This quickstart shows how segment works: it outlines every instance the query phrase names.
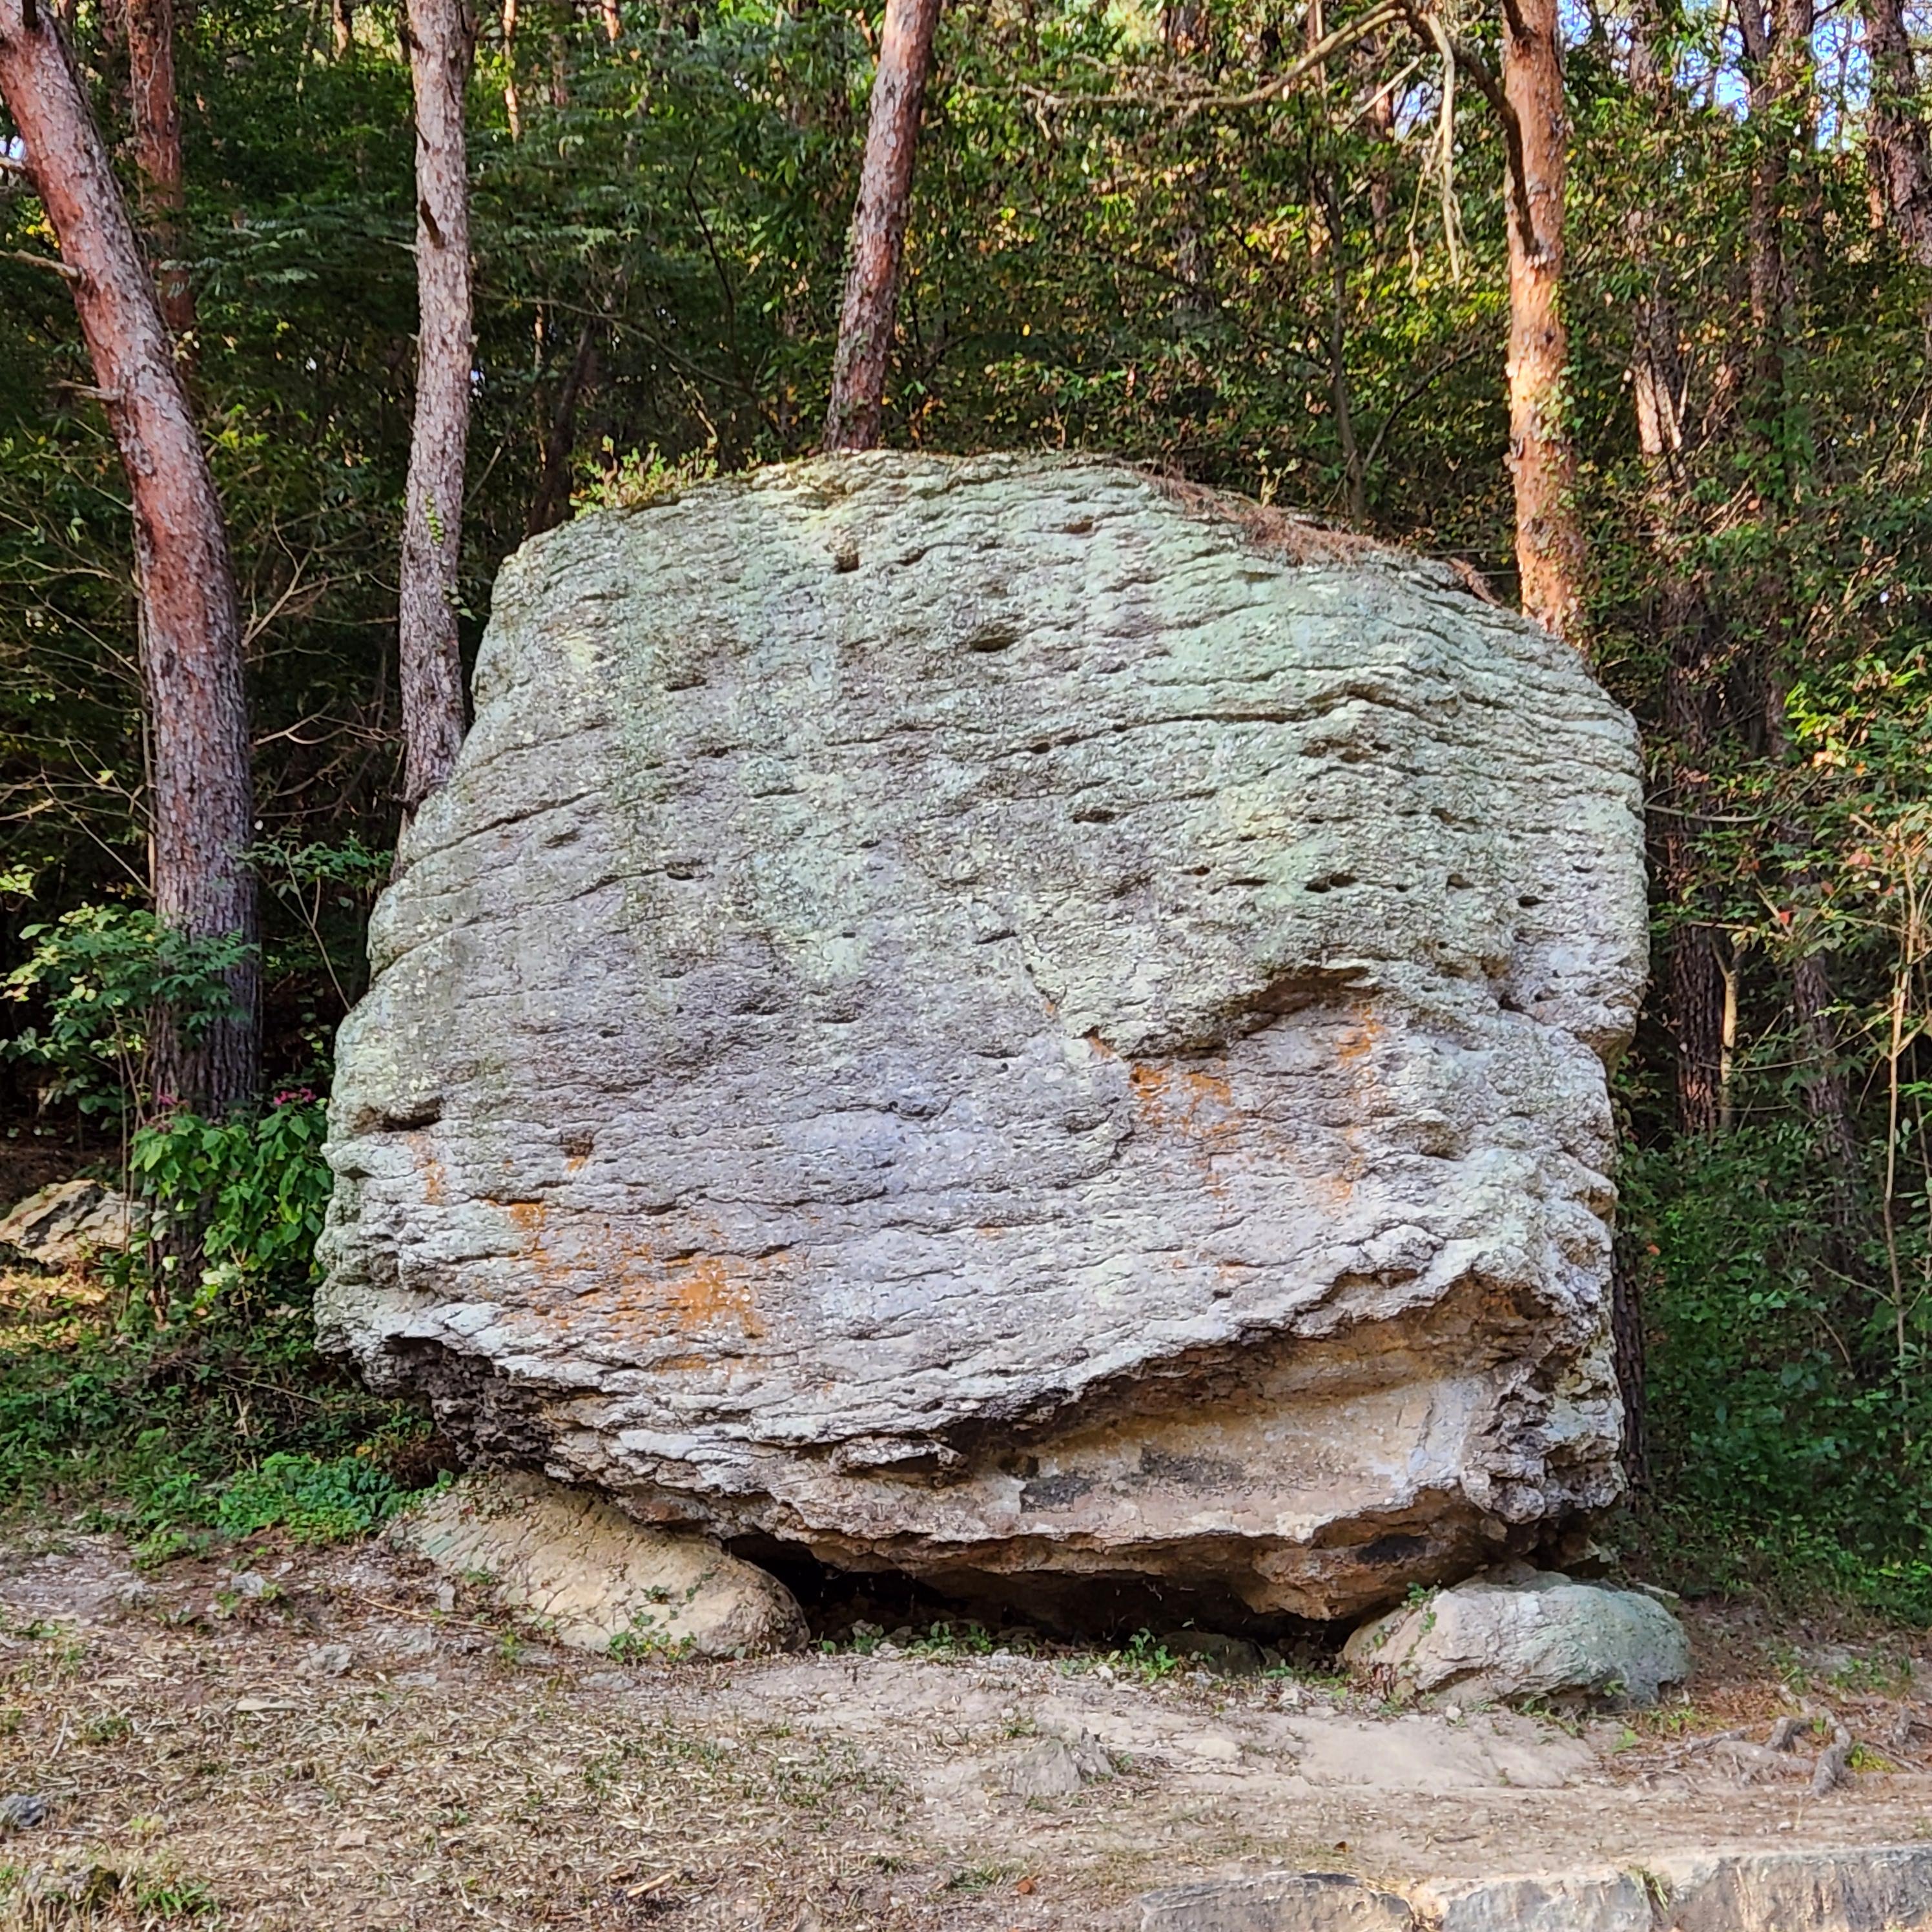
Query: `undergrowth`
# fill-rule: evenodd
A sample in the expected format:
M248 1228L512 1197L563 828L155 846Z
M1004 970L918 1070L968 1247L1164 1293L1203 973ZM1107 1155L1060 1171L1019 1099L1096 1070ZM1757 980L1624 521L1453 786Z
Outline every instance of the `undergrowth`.
M130 1169L148 1216L147 1231L127 1255L108 1258L86 1278L0 1275L0 1516L54 1517L120 1531L154 1562L271 1528L308 1542L345 1539L369 1532L437 1474L425 1424L404 1407L371 1393L313 1345L314 1248L328 1190L314 1096L298 1091L254 1118L218 1124L177 1114L136 1136Z
M1932 1382L1920 1371L1932 1304L1921 1298L1900 1315L1871 1285L1884 1279L1882 1256L1834 1254L1825 1177L1803 1130L1784 1124L1627 1155L1620 1177L1620 1220L1636 1262L1646 1322L1650 1460L1648 1491L1616 1532L1640 1573L1689 1594L1756 1597L1792 1611L1835 1600L1916 1626L1932 1625ZM1932 1267L1932 1245L1921 1228L1904 1252L1915 1274Z

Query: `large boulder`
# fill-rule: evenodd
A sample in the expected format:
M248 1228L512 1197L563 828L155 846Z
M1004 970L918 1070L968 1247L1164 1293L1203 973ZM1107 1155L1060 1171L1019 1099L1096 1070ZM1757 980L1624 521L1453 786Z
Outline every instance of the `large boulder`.
M1568 649L1442 568L1093 460L876 455L805 463L574 524L526 545L502 573L476 680L477 720L452 780L417 818L372 927L373 987L340 1036L321 1331L379 1381L427 1390L444 1427L480 1453L604 1488L635 1516L1023 1599L1098 1578L1186 1583L1261 1612L1340 1616L1479 1564L1615 1495L1619 1415L1607 1327L1612 1136L1604 1068L1628 1036L1646 964L1639 770L1633 727Z

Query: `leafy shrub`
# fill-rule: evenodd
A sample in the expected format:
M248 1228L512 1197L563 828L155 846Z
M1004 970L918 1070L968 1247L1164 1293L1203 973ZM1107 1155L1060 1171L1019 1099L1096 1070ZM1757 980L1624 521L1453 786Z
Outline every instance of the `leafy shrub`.
M22 932L33 950L0 985L8 998L40 1004L46 1019L0 1044L0 1051L45 1069L49 1076L44 1100L72 1102L82 1113L118 1117L130 1108L138 1115L151 1099L146 1058L154 1012L166 1005L188 1038L196 1039L237 1010L226 976L251 950L238 937L194 938L162 924L151 912L112 905L87 905Z
M326 1130L323 1109L310 1089L284 1090L260 1116L214 1122L186 1112L172 1112L134 1135L129 1158L130 1184L150 1210L146 1234L134 1264L164 1278L185 1252L199 1253L194 1284L172 1281L164 1298L183 1314L205 1311L217 1298L226 1297L240 1312L305 1298L316 1279L315 1252L331 1191L332 1178L321 1153Z

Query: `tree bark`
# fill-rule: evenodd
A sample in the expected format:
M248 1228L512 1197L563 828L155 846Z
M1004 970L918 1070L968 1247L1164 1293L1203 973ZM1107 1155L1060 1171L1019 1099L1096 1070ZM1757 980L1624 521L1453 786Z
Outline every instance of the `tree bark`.
M331 15L334 52L338 60L346 56L352 48L354 37L353 16L353 0L331 0Z
M877 447L881 434L886 374L895 330L896 304L919 130L940 0L886 0L860 190L850 232L849 260L824 442L826 450L862 450Z
M142 210L160 255L156 272L160 305L170 329L178 337L191 334L197 320L192 287L179 258L185 200L181 128L176 80L173 0L125 0L124 14L134 149Z
M33 181L66 265L98 386L127 472L132 501L140 614L139 652L151 747L154 910L166 926L197 938L238 935L253 946L258 936L256 884L244 855L254 830L242 644L235 581L220 506L157 297L69 48L52 9L30 0L0 0L0 92L20 132ZM251 1096L256 1078L258 967L253 951L230 975L236 1012L195 1040L162 1016L151 1070L157 1093L218 1114Z
M1503 35L1503 90L1519 130L1521 173L1508 223L1510 326L1507 372L1510 412L1509 466L1514 488L1516 551L1523 609L1561 637L1576 638L1581 620L1586 547L1574 500L1576 466L1564 410L1568 340L1562 309L1568 122L1564 90L1558 0L1507 0Z
M1343 475L1345 512L1350 521L1358 525L1366 520L1365 470L1354 428L1346 368L1348 293L1344 226L1339 197L1332 176L1324 174L1318 185L1328 237L1331 284L1328 338L1330 388Z
M570 466L579 399L593 376L597 364L596 324L586 320L580 329L572 358L556 400L544 442L538 486L526 520L526 536L536 536L561 522L568 506Z
M1864 0L1863 14L1870 76L1865 154L1875 218L1893 232L1900 242L1922 264L1932 267L1932 166L1917 74L1901 0Z
M472 375L472 298L464 99L475 52L476 22L460 0L408 0L408 34L416 106L418 200L416 256L419 309L416 395L405 506L399 603L400 671L406 752L403 805L410 815L448 778L465 731L465 712L458 624L458 578Z

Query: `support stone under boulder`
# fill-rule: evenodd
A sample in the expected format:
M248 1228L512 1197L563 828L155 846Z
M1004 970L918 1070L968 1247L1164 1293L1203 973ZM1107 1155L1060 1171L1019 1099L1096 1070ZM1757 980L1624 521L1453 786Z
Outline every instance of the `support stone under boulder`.
M1639 769L1631 724L1552 638L1470 594L1448 571L1246 507L1185 498L1104 462L878 455L804 464L574 524L530 544L503 571L476 676L477 722L453 779L418 818L373 927L374 986L340 1040L322 1331L379 1382L419 1387L472 1450L604 1489L636 1516L1031 1604L1106 1582L1181 1586L1258 1616L1348 1616L1486 1564L1614 1496L1618 1417L1608 1330L1612 1132L1604 1067L1628 1036L1646 968Z

